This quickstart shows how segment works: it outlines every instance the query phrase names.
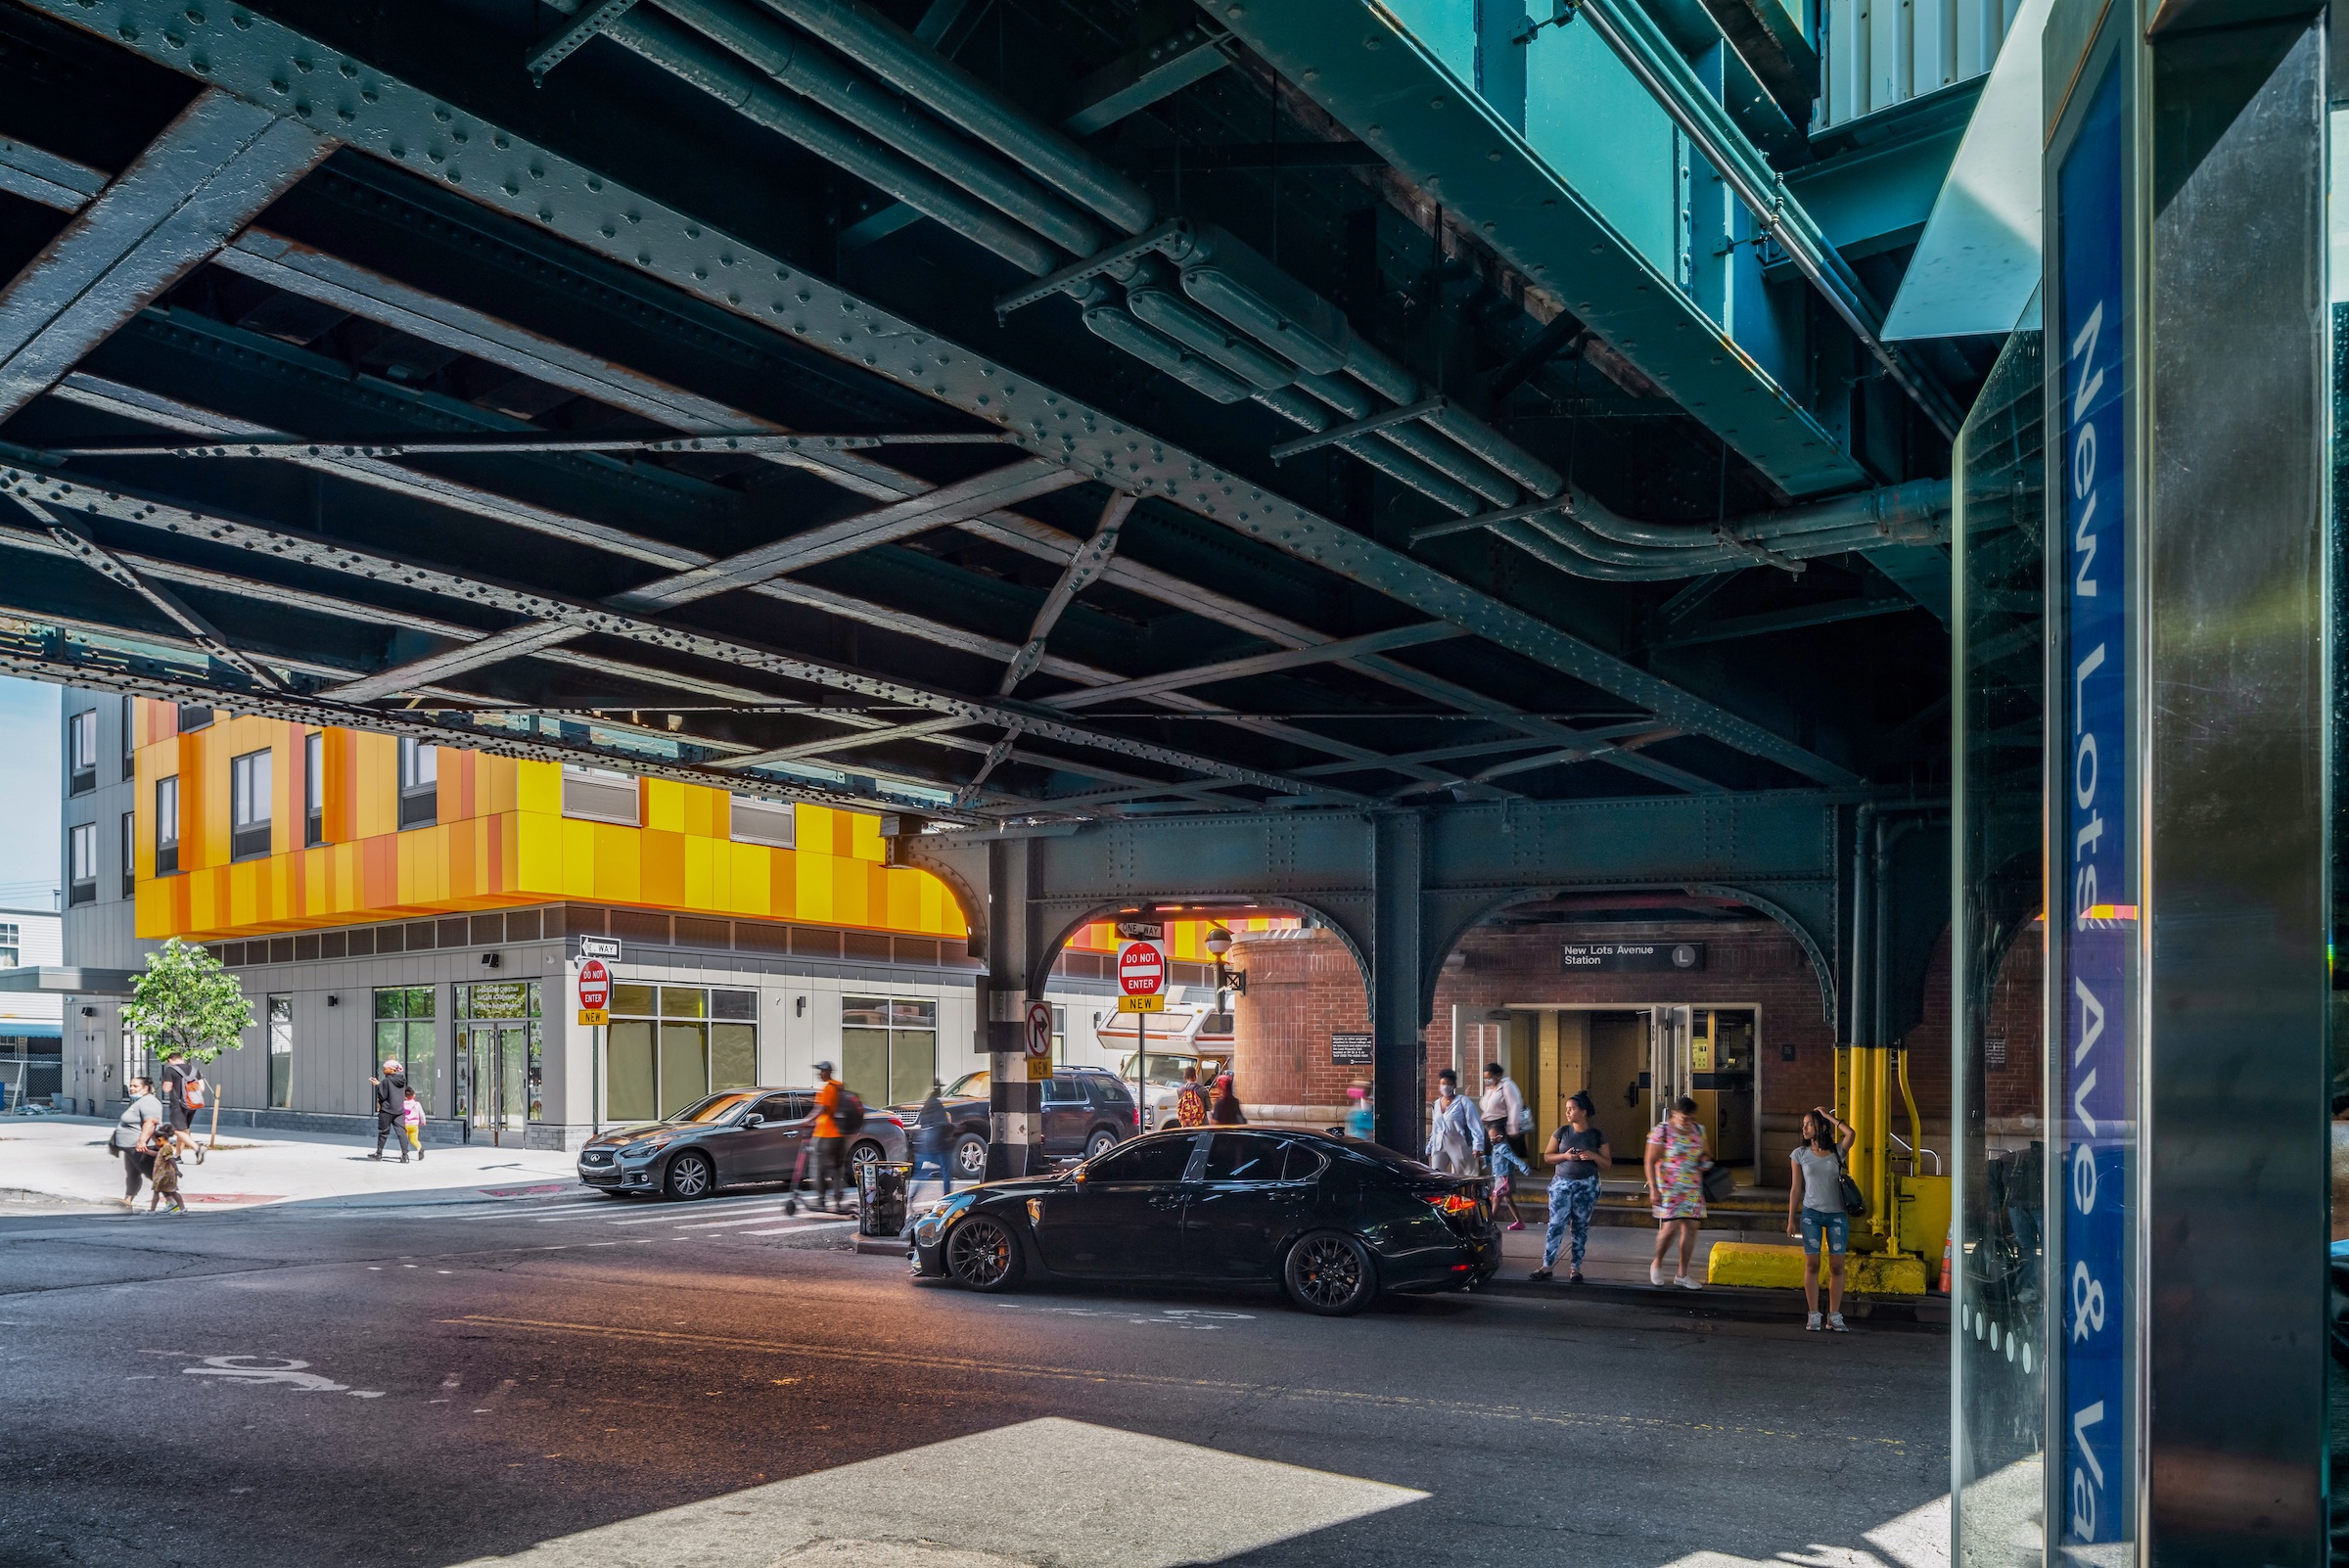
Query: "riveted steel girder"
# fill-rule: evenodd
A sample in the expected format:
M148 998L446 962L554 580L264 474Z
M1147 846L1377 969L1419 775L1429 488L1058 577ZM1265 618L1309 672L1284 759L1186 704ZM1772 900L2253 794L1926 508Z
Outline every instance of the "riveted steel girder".
M1061 392L1003 366L565 157L270 19L234 8L196 9L159 0L28 0L37 8L266 107L281 108L352 146L453 186L487 207L540 226L585 248L1009 431L1022 445L1113 487L1164 500L1457 625L1509 651L1647 709L1663 721L1829 784L1858 782L1845 767L1514 606L1506 604Z
M1372 0L1284 0L1281 4L1212 7L1254 49L1369 146L1475 227L1483 240L1529 277L1551 291L1593 331L1791 497L1824 494L1867 484L1866 472L1814 417L1559 176L1521 135L1452 76Z

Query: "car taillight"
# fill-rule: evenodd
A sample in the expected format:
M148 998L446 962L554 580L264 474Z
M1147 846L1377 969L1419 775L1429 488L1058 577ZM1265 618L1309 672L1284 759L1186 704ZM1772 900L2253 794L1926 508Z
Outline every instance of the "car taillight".
M1422 1197L1445 1216L1474 1215L1479 1211L1480 1205L1475 1198L1448 1192L1422 1193Z

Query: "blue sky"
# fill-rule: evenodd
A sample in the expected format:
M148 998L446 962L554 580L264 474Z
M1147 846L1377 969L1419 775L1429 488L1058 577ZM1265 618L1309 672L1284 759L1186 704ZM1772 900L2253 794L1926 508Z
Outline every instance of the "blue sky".
M0 676L0 905L36 908L50 907L51 893L59 886L61 695L59 687Z

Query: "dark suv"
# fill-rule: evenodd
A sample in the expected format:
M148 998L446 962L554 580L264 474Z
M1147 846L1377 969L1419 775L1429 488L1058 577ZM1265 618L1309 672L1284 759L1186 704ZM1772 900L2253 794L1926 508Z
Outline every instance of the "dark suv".
M1134 1104L1127 1084L1101 1068L1063 1067L1041 1084L1042 1144L1046 1157L1054 1159L1086 1159L1136 1132ZM958 1183L985 1179L990 1133L990 1072L983 1070L964 1075L942 1092L950 1121L949 1173ZM889 1107L889 1115L903 1122L909 1139L917 1136L914 1123L920 1109L919 1102Z

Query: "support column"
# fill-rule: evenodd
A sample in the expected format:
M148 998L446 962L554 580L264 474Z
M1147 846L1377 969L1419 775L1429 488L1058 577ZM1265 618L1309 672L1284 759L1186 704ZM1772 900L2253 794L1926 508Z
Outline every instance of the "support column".
M1372 892L1369 1009L1374 1038L1373 1135L1384 1147L1415 1155L1423 1147L1424 1028L1430 1003L1423 993L1421 899L1424 877L1424 820L1418 812L1401 811L1379 815L1372 822Z
M1043 1169L1039 1087L1026 1079L1024 1025L1032 943L1030 891L1032 841L1012 840L988 845L987 976L982 983L979 1048L988 1055L990 1075L988 1176L990 1179L1028 1175Z

